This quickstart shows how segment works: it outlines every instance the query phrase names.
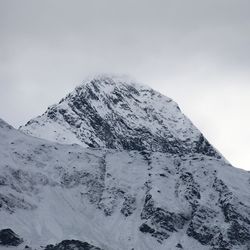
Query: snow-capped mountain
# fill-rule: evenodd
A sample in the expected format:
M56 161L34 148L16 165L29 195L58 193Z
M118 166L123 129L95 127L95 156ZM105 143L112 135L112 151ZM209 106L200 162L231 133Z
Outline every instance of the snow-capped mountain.
M1 120L0 125L0 220L2 229L10 229L21 237L23 242L18 249L22 249L26 244L36 250L40 246L59 243L59 247L50 249L72 249L60 245L72 239L106 250L188 249L248 249L250 238L250 173L234 168L221 159L200 154L180 156L176 154L158 152L84 148L78 145L65 145L51 142L26 135L14 129ZM1 245L1 230L0 232L0 247ZM86 249L78 247L73 249Z
M10 249L81 250L89 249L97 250L250 250L250 173L233 167L212 147L197 129L180 111L176 103L149 88L113 77L101 76L84 83L57 104L51 107L41 116L28 122L20 132L0 119L0 249Z
M133 81L113 76L102 75L86 81L63 99L57 104L50 107L43 115L31 120L24 126L19 128L26 133L38 137L62 143L74 143L95 148L100 147L130 150L147 150L151 151L183 154L190 153L201 153L207 155L213 156L218 154L197 129L181 111L175 102L150 88L134 83Z

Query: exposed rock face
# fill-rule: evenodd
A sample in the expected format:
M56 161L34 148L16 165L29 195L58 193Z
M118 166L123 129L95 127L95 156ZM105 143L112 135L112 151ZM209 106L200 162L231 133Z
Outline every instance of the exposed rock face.
M186 249L199 250L249 250L250 242L250 173L233 167L226 162L182 113L174 102L149 88L140 86L105 76L86 82L65 98L60 103L49 108L42 116L30 121L27 125L20 129L26 133L49 139L50 141L32 137L14 129L0 119L0 221L4 228L11 228L21 234L30 249L43 249L46 245L46 250L69 249L140 250ZM52 142L77 143L69 145Z
M42 115L30 121L24 126L20 128L24 132L35 136L63 143L76 143L91 147L103 147L115 149L136 150L144 150L173 153L182 155L188 153L199 153L212 156L218 156L218 154L203 136L185 116L181 112L177 104L169 98L164 96L150 88L129 82L115 77L105 76L100 76L85 82L64 98L57 104L52 106Z
M3 229L1 230L0 231L0 248L2 244L2 246L16 246L20 245L23 241L21 238L10 229Z
M145 199L145 203L141 214L141 218L142 220L146 220L140 227L140 231L144 233L150 233L152 236L157 238L159 242L160 242L169 237L171 233L176 232L184 227L186 220L184 216L184 215L171 212L165 210L159 207L156 207L153 200L151 195L147 194Z
M45 247L45 250L101 250L101 249L90 244L86 242L82 242L77 240L65 240L56 245L47 245L49 246Z

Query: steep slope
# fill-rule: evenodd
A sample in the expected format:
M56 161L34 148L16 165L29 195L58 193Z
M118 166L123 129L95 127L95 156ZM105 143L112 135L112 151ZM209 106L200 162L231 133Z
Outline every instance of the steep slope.
M62 143L74 143L95 148L100 147L115 149L138 150L146 150L160 152L177 153L181 155L188 153L200 153L210 156L218 156L218 154L197 129L181 112L177 104L173 101L150 88L137 84L132 81L118 77L102 75L86 81L63 99L57 104L52 106L42 115L30 121L24 126L19 129L26 133L38 137Z
M16 249L23 249L26 244L34 249L47 246L46 250L70 249L139 250L164 250L168 249L219 250L247 250L250 244L250 174L245 171L233 168L222 159L200 153L182 155L170 153L144 151L131 151L111 149L98 149L84 148L78 145L65 145L51 142L26 135L14 129L0 119L0 230L9 228L22 238L23 243Z

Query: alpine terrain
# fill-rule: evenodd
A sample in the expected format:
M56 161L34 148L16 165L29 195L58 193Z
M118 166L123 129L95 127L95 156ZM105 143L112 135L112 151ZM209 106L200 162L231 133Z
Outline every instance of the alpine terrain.
M250 250L250 173L233 167L225 159L205 138L202 134L182 112L174 101L150 88L119 77L102 75L85 81L57 104L50 106L44 114L33 119L17 130L0 119L0 249L27 250L185 250Z

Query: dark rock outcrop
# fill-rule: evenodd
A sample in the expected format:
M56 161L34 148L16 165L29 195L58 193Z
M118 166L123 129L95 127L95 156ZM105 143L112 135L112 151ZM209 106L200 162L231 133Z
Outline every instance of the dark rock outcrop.
M161 242L169 237L171 233L176 232L180 229L182 229L185 224L186 220L186 218L181 214L170 212L163 209L155 206L152 196L149 194L147 194L145 200L144 206L141 215L141 219L145 222L140 226L139 230L143 233L148 233L152 235L150 236L157 238L158 241Z
M101 250L103 249L94 246L86 242L84 242L77 240L65 240L55 245L47 245L45 248L45 250Z
M16 246L20 245L23 241L19 236L10 229L8 228L9 229L4 229L0 230L0 247L1 245L6 246Z

